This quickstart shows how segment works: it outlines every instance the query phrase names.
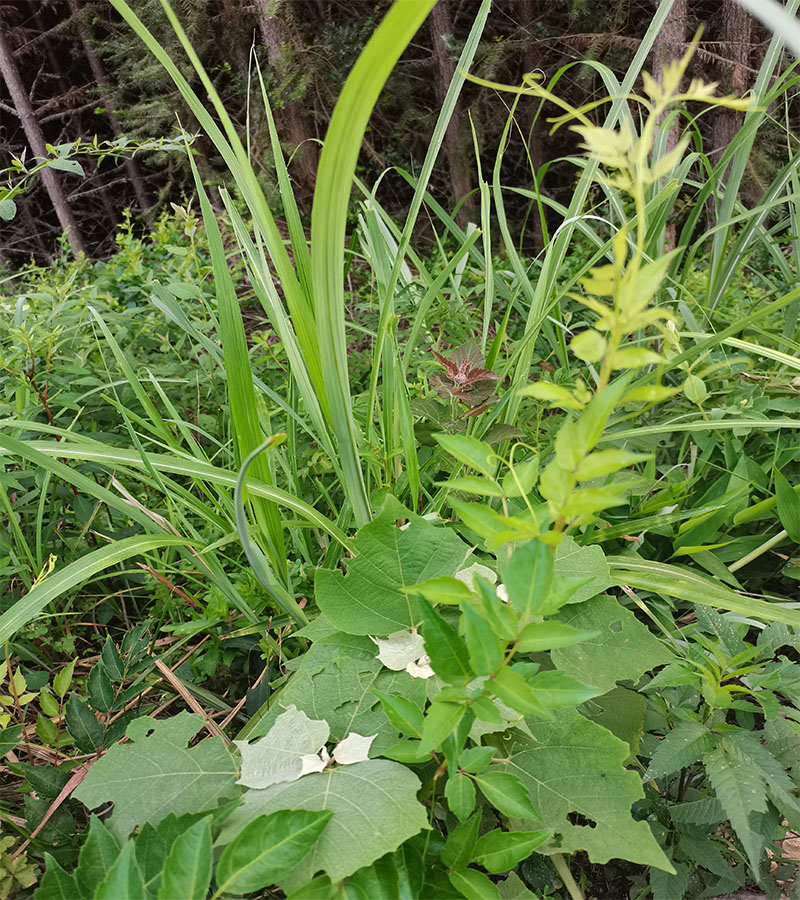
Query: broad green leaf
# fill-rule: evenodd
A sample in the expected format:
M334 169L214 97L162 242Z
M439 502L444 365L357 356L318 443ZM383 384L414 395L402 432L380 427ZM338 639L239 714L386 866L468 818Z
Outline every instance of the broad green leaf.
M465 602L461 604L462 614L462 620L467 647L469 654L469 661L473 672L478 675L488 675L500 668L504 659L505 642L498 639L489 626L469 602Z
M10 197L7 196L0 199L0 219L7 221L11 221L16 216L17 208L15 201Z
M278 784L262 791L250 790L245 794L244 803L226 819L220 841L226 844L256 817L284 809L329 810L334 814L321 837L298 865L277 882L288 893L309 881L317 871L323 871L335 882L370 864L428 826L426 808L417 801L420 780L404 765L381 759L373 760L308 775L295 782Z
M472 596L469 588L465 582L458 578L450 576L441 576L404 589L408 593L420 595L433 604L440 604L455 605L464 599L468 599Z
M529 396L551 403L551 407L561 407L573 409L581 409L584 405L577 400L572 392L562 386L540 381L522 388L518 392L520 396Z
M461 895L469 900L500 900L500 894L496 885L485 874L474 869L467 869L448 872L449 880L454 888L459 891Z
M416 599L404 593L403 588L443 575L454 575L465 560L468 548L451 529L434 526L417 516L411 516L408 528L402 530L395 524L396 512L393 508L385 508L374 521L360 529L354 541L354 548L358 555L348 562L347 576L337 570L319 569L315 578L315 596L320 609L329 621L343 631L353 634L385 635L416 625L420 617Z
M500 599L494 586L490 584L484 579L477 577L475 583L480 602L479 610L483 618L489 625L497 636L507 641L513 640L517 635L519 628L518 620L519 616L511 607Z
M593 862L602 864L615 857L670 870L671 866L656 842L648 824L631 818L631 805L643 797L640 775L623 767L629 755L629 746L600 726L584 718L574 710L556 711L553 721L527 721L532 737L515 730L505 744L509 761L502 766L503 771L518 776L540 814L542 827L552 831L560 852L568 854L585 849ZM572 824L569 814L577 814L589 820L589 824Z
M387 854L371 865L346 878L334 900L362 900L367 897L371 900L412 900L420 895L424 877L424 870L421 854L406 845L393 854ZM306 894L298 893L292 897L305 898Z
M341 741L351 730L365 735L378 734L373 749L375 753L388 748L397 741L397 732L387 718L373 689L402 696L419 706L423 706L426 694L425 679L414 679L404 671L395 672L385 668L377 658L375 645L369 638L338 634L314 643L306 653L289 681L269 707L254 716L242 737L253 738L267 733L285 707L294 704L312 719L324 719L330 725L330 740Z
M612 689L617 681L626 680L636 681L646 672L657 666L668 664L674 660L674 656L665 643L656 638L632 613L624 608L612 597L602 595L584 603L565 607L558 613L558 622L584 632L594 632L594 636L575 644L554 649L552 653L552 661L558 669L600 689L602 694Z
M468 435L456 434L438 434L433 437L445 451L460 462L477 471L488 478L493 479L498 460L490 445Z
M498 889L502 900L539 900L527 887L516 872L511 872L506 878L495 883Z
M22 736L22 725L15 725L10 727L0 730L0 759L2 759L19 744Z
M153 897L157 896L163 874L164 864L175 842L198 822L209 817L215 822L221 821L230 811L238 805L237 799L210 812L203 811L177 816L170 814L164 818L155 826L148 823L141 827L136 836L137 860L143 875L148 892Z
M455 629L422 597L418 602L422 624L425 650L431 661L431 666L439 677L448 682L454 683L468 681L474 675L470 667L467 648Z
M676 723L657 746L651 757L644 779L655 779L663 777L695 763L702 759L704 755L715 748L715 738L705 726L698 722L686 721Z
M482 835L477 844L475 855L475 861L492 874L500 874L508 871L521 861L531 855L533 851L551 837L551 832L544 830L509 832L505 832L495 829Z
M90 818L86 837L80 851L77 868L74 875L77 884L81 892L86 896L92 896L96 887L106 878L120 852L120 848L116 839L101 821L95 815Z
M491 761L495 752L495 748L491 746L474 746L464 751L461 755L459 762L459 768L466 772L475 773L479 773L483 771L487 768Z
M134 841L131 840L125 845L103 881L95 890L92 900L148 900L143 878L136 858Z
M56 696L61 699L66 695L72 680L75 665L77 660L73 659L66 667L60 670L53 680L53 690Z
M596 546L579 546L572 537L566 536L555 550L554 568L556 576L564 578L584 579L584 584L577 584L575 590L570 593L568 603L581 603L600 594L615 583L602 549Z
M506 667L501 669L487 685L487 689L493 691L500 701L512 709L524 715L534 715L548 718L550 714L547 708L538 698L534 690L519 671Z
M566 707L574 707L603 692L601 689L589 686L559 671L547 670L537 674L528 682L538 702L547 709L558 709Z
M403 734L416 738L421 737L423 724L423 713L420 707L407 698L397 695L392 695L373 689L373 693L380 699L383 710L393 727Z
M290 705L277 718L267 734L256 741L234 741L235 746L239 749L242 759L240 776L238 783L250 788L262 789L276 783L296 780L303 772L303 757L318 753L328 739L331 729L325 720L311 720L305 713Z
M574 337L570 343L570 348L575 355L582 361L590 363L595 363L601 360L606 352L607 342L596 330L589 328Z
M81 895L74 875L67 873L56 859L50 853L44 852L45 868L40 882L33 895L34 900L74 900ZM93 893L83 894L91 898Z
M216 879L220 894L249 894L279 882L305 857L328 825L333 814L330 810L318 811L286 809L260 816L247 824L224 850L217 866Z
M607 729L614 735L628 744L632 758L638 754L640 741L644 731L644 722L648 703L646 696L630 689L618 686L612 690L581 705L578 710L583 716Z
M539 456L533 456L521 463L515 464L513 470L506 473L502 483L503 494L512 498L526 496L531 492L537 480L539 468Z
M461 823L448 834L441 856L441 860L448 868L455 869L465 868L473 861L481 820L480 811Z
M492 771L474 776L474 781L486 799L504 815L516 818L529 819L539 823L541 818L531 801L528 791L516 773L512 772Z
M81 701L76 695L72 693L65 707L65 720L68 731L74 739L77 746L83 753L90 753L96 750L102 745L104 734L104 728L85 702Z
M467 710L465 704L435 700L428 708L425 715L420 749L421 753L439 749L444 740L455 730L465 715Z
M49 167L57 170L66 172L71 174L84 175L84 171L82 166L77 160L62 158L58 158L45 161Z
M216 807L220 798L228 796L235 790L236 764L220 738L208 738L190 748L186 745L204 725L202 718L184 711L169 719L158 720L142 717L131 722L126 733L131 743L113 747L93 765L73 796L91 809L110 801L115 802L114 810L107 822L109 830L119 839L124 839L136 824L156 824L171 812L177 815Z
M584 481L605 476L624 468L649 458L648 454L635 453L627 451L615 449L611 450L601 450L592 452L581 461L575 470L575 475L579 481Z
M703 379L690 373L686 378L683 384L683 393L690 401L696 404L702 404L704 400L708 397L708 390Z
M657 353L646 348L621 348L614 353L611 360L612 368L616 370L628 368L633 369L641 368L648 365L657 365L663 361L663 358Z
M210 824L208 818L194 824L174 842L164 865L158 896L159 900L172 900L179 897L183 900L205 900L211 881L212 859L212 841Z
M584 641L595 636L595 632L582 631L564 624L558 621L547 621L539 623L530 623L524 627L520 633L517 649L521 652L538 652L560 648Z
M87 685L90 705L99 712L105 712L112 708L116 696L102 660L97 662L90 671Z
M800 496L795 491L781 472L776 469L774 474L777 502L778 518L792 541L800 544Z
M515 549L503 575L505 585L510 603L522 614L524 619L528 619L537 614L547 600L553 578L553 552L549 546L538 540L531 540Z
M503 489L497 482L492 479L478 476L462 476L443 481L436 482L437 486L441 486L451 490L456 490L480 496L498 497L502 497L504 493Z
M464 774L458 773L451 773L445 785L445 796L452 812L460 821L464 821L472 812L475 806L476 794L474 782Z

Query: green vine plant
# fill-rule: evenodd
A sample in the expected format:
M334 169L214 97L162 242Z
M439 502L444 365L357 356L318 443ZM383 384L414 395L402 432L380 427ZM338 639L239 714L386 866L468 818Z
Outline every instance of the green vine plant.
M728 820L735 834L728 847L740 870L761 882L765 848L782 818L800 826L796 788L777 753L727 723L725 714L750 695L774 719L790 688L707 613L708 626L723 637L720 648L696 632L692 650L656 636L607 590L620 584L798 626L799 616L658 563L642 575L635 557L607 560L599 546L579 542L603 510L625 502L631 473L648 455L600 445L614 440L613 414L662 402L680 389L663 385L631 386L632 372L663 363L675 341L670 310L654 304L671 258L647 259L645 187L669 174L686 145L651 163L658 122L672 105L693 102L743 107L744 101L716 97L710 84L680 88L692 50L656 79L645 77L641 134L596 128L583 110L568 109L560 122L575 119L590 156L607 168L606 183L629 196L636 214L611 240L611 262L592 271L576 297L597 317L592 326L571 338L572 354L589 365L594 385L577 380L573 389L539 380L521 393L565 413L550 452L531 453L520 443L507 454L463 432L436 436L459 468L445 483L458 526L411 512L392 496L350 542L345 567L317 569L314 586L317 617L285 639L302 646L264 704L230 746L220 734L195 741L206 721L186 712L161 722L139 717L127 726L128 743L115 744L87 770L73 796L93 810L114 802L103 822L94 817L76 871L69 874L51 857L36 899L75 896L90 881L95 899L123 896L223 898L278 886L290 900L363 897L524 898L564 891L574 900L585 895L569 864L574 853L585 853L596 866L617 860L648 869L649 889L657 900L684 896L686 865L671 838L670 788L651 790L656 781L681 770L676 802L698 799L712 828ZM671 711L680 721L636 773L648 682L680 693ZM744 782L758 802L758 822L748 814L730 771L748 772ZM81 734L100 728L95 712L76 700L71 703ZM690 766L703 759L715 794L696 793ZM795 714L775 726L783 746L800 740ZM696 684L706 702L698 711L679 687ZM112 679L119 653L109 647L103 677ZM544 89L528 80L521 90L554 101Z

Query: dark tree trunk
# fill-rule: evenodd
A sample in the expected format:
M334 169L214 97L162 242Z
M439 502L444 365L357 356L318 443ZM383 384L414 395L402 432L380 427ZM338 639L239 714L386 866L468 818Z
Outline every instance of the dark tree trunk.
M48 156L43 135L32 105L21 79L4 29L0 27L0 74L6 83L9 93L22 125L33 156L42 159ZM52 168L46 167L41 172L41 178L57 216L62 229L66 232L68 241L72 250L75 255L86 252L82 235L64 192L60 179Z
M542 114L536 115L539 108L539 100L532 98L522 105L521 125L525 132L532 165L535 171L539 170L546 160L546 137L547 133ZM527 0L522 0L520 11L520 23L530 39L523 56L524 73L535 72L540 65L533 37L537 14L534 4ZM530 242L533 255L538 255L544 248L544 231L538 205L531 211L530 226Z
M91 37L87 35L79 0L69 0L70 9L75 19L75 23L83 51L98 89L100 99L115 137L123 135L123 130L113 108L113 102L105 87L107 83L107 73L91 42ZM128 159L123 163L141 213L149 225L153 223L149 200L140 168L134 159Z
M720 38L723 44L720 55L724 56L729 62L729 66L720 72L721 92L741 94L746 91L748 84L748 70L753 21L749 14L734 0L723 0L720 19ZM718 107L713 114L713 122L711 155L712 161L716 164L725 149L733 139L741 126L744 118L743 112Z
M294 176L303 190L311 192L314 187L319 154L318 145L312 139L315 135L311 122L300 101L290 102L274 112L280 137L294 149L299 148L293 157L292 168ZM255 0L259 32L267 53L267 62L273 69L279 69L285 59L286 49L292 45L289 23L285 16L281 17L279 13L288 7L286 0L278 4L271 4L269 0Z
M675 0L668 18L654 43L652 52L653 74L657 81L661 82L664 67L674 60L680 58L686 50L687 36L688 0ZM666 153L672 152L679 143L682 131L681 120L677 119L667 135ZM676 229L674 224L668 224L665 229L664 250L669 253L676 245Z
M438 0L431 13L429 23L433 54L437 103L441 108L455 70L455 64L452 60L443 36L454 33L449 0ZM460 100L456 105L445 133L443 147L449 171L451 189L455 200L459 201L472 191L473 185L471 165L461 137L461 105ZM461 206L457 219L462 226L475 217L474 202L470 199Z

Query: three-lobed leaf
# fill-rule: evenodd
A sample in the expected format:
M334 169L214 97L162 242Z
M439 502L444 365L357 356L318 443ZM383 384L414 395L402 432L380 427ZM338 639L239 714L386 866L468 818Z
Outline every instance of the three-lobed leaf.
M171 813L177 815L215 807L220 799L231 794L235 790L236 764L220 738L207 738L191 748L186 745L204 725L202 717L182 712L170 719L158 720L142 717L131 722L126 732L131 742L123 746L114 746L94 764L73 795L91 809L110 801L115 802L114 811L107 821L108 827L118 840L125 838L135 826L148 822L155 824Z

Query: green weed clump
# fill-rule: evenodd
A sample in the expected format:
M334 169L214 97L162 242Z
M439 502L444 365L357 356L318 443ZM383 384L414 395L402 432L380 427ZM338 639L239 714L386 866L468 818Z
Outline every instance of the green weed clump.
M685 75L692 50L634 93L645 59L672 5L662 3L623 82L601 69L611 100L579 110L559 104L556 74L547 85L526 78L515 99L557 104L586 143L574 195L540 260L526 260L511 237L503 196L501 147L489 182L480 177L481 227L464 229L426 192L429 177L490 8L482 1L420 173L406 222L396 223L353 173L372 105L433 1L394 4L359 58L334 112L322 154L308 240L264 94L283 206L280 228L238 134L167 3L164 7L214 109L211 113L124 0L112 3L164 66L232 172L217 216L195 168L199 210L177 206L146 241L123 229L119 253L105 264L63 263L20 280L2 335L3 380L1 577L8 595L0 619L0 749L14 789L0 795L3 824L17 832L0 857L0 877L36 898L285 896L291 898L702 897L759 884L772 895L796 876L780 842L799 825L800 677L798 447L797 318L800 296L785 245L795 250L795 156L754 210L737 203L739 162L771 105L795 84L772 42L751 98L724 98ZM703 154L696 111L717 105L745 113L740 137L714 166ZM415 226L423 207L437 230L433 248L415 247ZM666 134L682 110L693 111L688 134L667 153ZM675 248L665 253L665 230L678 209L688 211ZM528 199L540 211L547 202L537 179ZM497 227L505 254L494 254Z

